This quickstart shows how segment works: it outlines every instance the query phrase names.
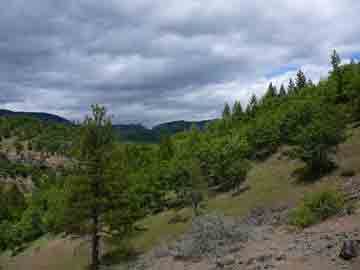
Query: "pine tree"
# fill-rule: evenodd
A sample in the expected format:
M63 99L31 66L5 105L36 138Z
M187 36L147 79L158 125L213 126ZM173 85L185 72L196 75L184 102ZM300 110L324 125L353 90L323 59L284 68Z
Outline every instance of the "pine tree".
M130 183L126 183L126 177L123 177L121 169L118 164L119 159L112 156L116 148L114 144L115 140L110 119L106 115L106 109L95 104L92 108L92 116L86 118L81 128L81 137L77 151L78 169L78 174L72 177L66 182L67 198L66 216L68 217L66 230L70 232L75 232L86 235L91 235L91 270L98 270L100 266L100 246L101 238L104 233L112 235L125 234L133 224L136 212L134 212L136 200L131 199L130 192L131 188Z
M341 59L339 55L335 49L334 49L331 56L331 63L333 71L336 72L339 70L341 62Z
M288 93L289 95L294 94L295 90L296 92L296 87L294 82L292 78L289 79L288 89Z
M257 107L258 103L257 98L255 94L253 94L250 100L250 104L249 102L251 109L255 109Z
M282 83L279 91L279 97L285 97L287 94L285 88L283 84Z
M337 91L337 102L341 102L344 101L343 84L343 73L340 66L341 64L341 59L339 55L336 50L333 50L333 52L331 56L331 59L332 71L335 78Z
M273 98L277 96L277 92L276 87L271 83L273 82L271 82L268 87L268 89L265 95L265 98Z
M305 75L302 70L299 70L296 76L296 90L298 91L306 87L307 85L307 80Z
M243 118L244 114L244 112L241 104L240 101L235 101L233 108L233 118L236 120L241 120Z
M249 116L254 116L255 113L258 105L258 101L256 96L254 93L251 97L246 109L246 114Z
M230 107L228 103L225 103L224 109L222 114L222 118L225 119L230 119L231 117L231 112Z

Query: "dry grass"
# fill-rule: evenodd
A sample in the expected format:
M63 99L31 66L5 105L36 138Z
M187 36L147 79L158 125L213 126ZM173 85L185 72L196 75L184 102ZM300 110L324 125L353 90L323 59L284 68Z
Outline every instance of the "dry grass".
M45 237L35 242L34 242L32 246L23 253L13 258L5 255L0 258L0 263L3 267L3 269L10 270L83 270L88 264L88 248L79 240L74 240L58 238Z

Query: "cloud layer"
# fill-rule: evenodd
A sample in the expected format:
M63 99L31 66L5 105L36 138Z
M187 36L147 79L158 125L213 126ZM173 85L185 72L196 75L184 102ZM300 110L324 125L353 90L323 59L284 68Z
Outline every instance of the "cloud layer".
M35 1L15 0L10 1L0 0L0 106L8 109L53 112L72 119L81 119L87 112L91 103L105 104L114 116L115 123L138 122L148 125L179 119L195 120L218 117L225 101L232 102L237 98L245 104L252 93L262 94L270 80L280 83L287 80L299 68L303 68L307 74L315 80L327 74L329 52L336 47L345 59L360 52L360 22L358 18L360 2L355 0L334 1L330 0L277 1L245 0L179 0L110 0L106 1L90 0Z

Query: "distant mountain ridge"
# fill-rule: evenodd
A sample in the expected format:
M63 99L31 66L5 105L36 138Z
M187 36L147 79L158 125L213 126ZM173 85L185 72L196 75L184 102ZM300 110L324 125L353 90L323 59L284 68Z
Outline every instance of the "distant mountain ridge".
M0 110L0 117L12 117L17 116L26 117L30 117L43 121L48 121L58 123L67 124L71 124L71 121L57 115L47 113L39 112L17 112L9 110L1 109Z
M204 129L206 125L215 120L193 121L187 121L181 120L179 121L175 121L164 123L157 125L152 128L147 128L140 124L115 124L113 127L118 133L122 140L129 142L150 143L154 143L159 142L161 135L164 134L172 135L176 133L185 131L190 129L192 125L196 125L200 130ZM17 112L9 110L0 109L0 117L14 117L18 116L25 117L31 117L39 120L64 124L72 124L72 122L65 118L52 114L40 112Z
M180 120L181 121L176 121L164 123L157 125L150 129L145 127L140 124L132 124L114 125L114 128L119 131L121 138L126 141L137 142L159 142L161 135L164 134L173 135L179 132L182 132L190 129L192 125L196 126L201 130L203 130L207 124L215 120L192 121L188 121Z

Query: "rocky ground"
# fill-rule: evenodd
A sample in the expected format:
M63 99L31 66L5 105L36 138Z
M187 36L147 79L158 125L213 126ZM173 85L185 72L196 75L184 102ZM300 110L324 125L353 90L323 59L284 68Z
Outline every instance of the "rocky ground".
M229 221L220 216L206 216L194 221L191 231L180 240L173 244L163 246L144 256L134 263L115 269L174 270L208 270L227 269L235 270L239 269L248 270L277 269L282 270L312 270L317 269L321 270L360 269L360 258L354 258L346 261L339 256L345 240L360 240L360 212L349 215L337 217L302 231L295 231L284 225L282 218L286 216L286 209L279 208L270 212L257 209L247 219L240 221L233 220Z

